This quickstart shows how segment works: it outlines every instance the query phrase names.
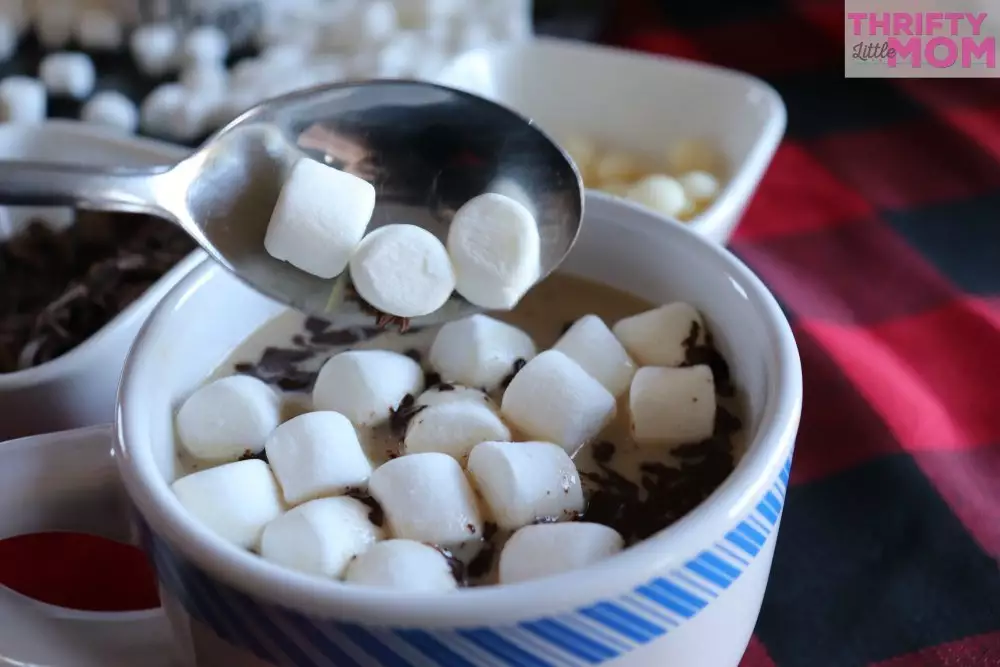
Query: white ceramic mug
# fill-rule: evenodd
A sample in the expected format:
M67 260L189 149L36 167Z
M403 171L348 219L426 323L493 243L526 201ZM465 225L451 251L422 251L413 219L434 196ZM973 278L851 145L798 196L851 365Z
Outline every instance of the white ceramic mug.
M164 606L182 662L199 667L301 666L538 667L581 665L736 667L752 634L768 578L801 407L801 370L792 332L778 305L760 281L735 257L689 230L612 198L590 194L583 231L564 269L661 303L681 298L700 308L747 401L750 446L732 474L705 502L664 531L602 563L555 577L513 585L466 589L446 595L415 594L329 582L277 567L222 541L184 511L168 487L175 475L173 412L178 402L202 382L246 336L282 309L209 262L192 271L158 306L133 346L120 387L115 455L143 545L156 567Z

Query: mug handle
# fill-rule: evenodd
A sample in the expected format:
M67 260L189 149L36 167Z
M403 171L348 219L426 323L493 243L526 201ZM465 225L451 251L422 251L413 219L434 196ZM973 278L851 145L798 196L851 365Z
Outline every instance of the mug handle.
M64 531L81 532L135 544L128 516L128 505L115 468L112 452L112 427L98 426L0 443L0 538L40 532ZM174 667L171 633L162 608L135 612L104 613L73 610L42 603L0 585L0 665L29 665L36 667Z

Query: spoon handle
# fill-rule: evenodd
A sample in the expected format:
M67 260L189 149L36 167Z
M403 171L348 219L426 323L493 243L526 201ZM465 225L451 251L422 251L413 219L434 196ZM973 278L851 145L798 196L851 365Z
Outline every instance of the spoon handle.
M171 170L169 166L139 169L112 169L86 165L9 161L0 161L0 205L17 206L61 206L152 214L172 219L168 211L159 204L156 194L156 184Z

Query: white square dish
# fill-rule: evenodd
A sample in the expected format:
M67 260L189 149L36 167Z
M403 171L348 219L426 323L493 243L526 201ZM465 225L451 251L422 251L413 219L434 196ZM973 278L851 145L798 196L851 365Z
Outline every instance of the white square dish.
M104 423L113 421L118 379L127 353L139 329L158 301L174 284L206 256L199 249L183 259L119 314L84 342L60 357L30 369L0 375L0 441L23 436ZM123 136L107 130L73 121L51 121L35 125L0 124L0 159L47 161L130 167L151 166L175 162L189 152L185 148L155 141ZM28 219L38 217L56 225L70 223L73 211L62 208L16 207L0 209L0 239L17 232Z
M548 38L467 52L450 63L439 76L436 82L495 100L535 120L557 140L580 135L608 146L661 161L671 145L680 140L697 138L706 140L721 152L728 166L718 198L687 224L703 235L723 245L730 238L783 136L786 124L786 109L778 93L765 82L745 74L687 60L657 56Z

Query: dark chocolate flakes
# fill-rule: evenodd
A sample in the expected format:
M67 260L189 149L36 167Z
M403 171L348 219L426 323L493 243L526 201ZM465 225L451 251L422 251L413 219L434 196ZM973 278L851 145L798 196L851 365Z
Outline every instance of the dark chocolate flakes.
M57 232L39 220L32 221L18 234L0 244L0 373L9 373L37 366L67 353L95 333L140 296L167 271L197 246L182 230L167 222L147 215L79 211L74 224Z

